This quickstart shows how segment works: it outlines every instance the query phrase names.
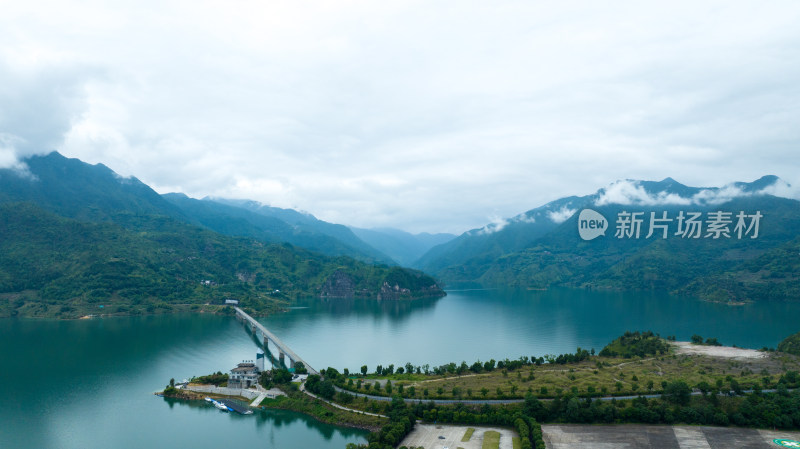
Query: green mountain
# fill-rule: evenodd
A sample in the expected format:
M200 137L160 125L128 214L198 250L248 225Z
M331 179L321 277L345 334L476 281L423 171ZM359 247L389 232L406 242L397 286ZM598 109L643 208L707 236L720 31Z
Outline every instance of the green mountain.
M91 165L76 159L69 159L56 152L43 156L33 156L23 160L28 168L27 172L21 172L10 169L0 169L0 203L17 202L30 202L59 215L87 221L114 221L117 215L162 215L179 219L185 219L180 211L165 200L148 186L134 177L126 178L120 176L102 164Z
M571 197L556 201L506 220L501 223L492 223L481 228L468 231L454 239L432 248L410 266L429 272L439 272L451 267L455 268L474 258L486 259L490 260L498 258L507 253L523 249L536 239L547 234L558 226L560 222L558 217L561 211L573 208L582 203L583 198Z
M254 210L245 206L256 203L206 199L200 200L191 198L182 194L170 193L162 197L175 206L194 223L226 235L250 237L266 242L285 242L330 256L346 256L370 263L396 264L392 259L359 239L344 226L328 223L292 210L280 209L263 206ZM268 213L275 210L280 213Z
M163 218L147 232L134 231L113 223L86 222L58 216L30 203L4 203L0 207L0 283L0 316L52 316L73 317L90 313L149 313L177 308L201 309L208 304L219 304L226 298L239 299L242 306L264 314L279 309L298 296L388 298L386 291L398 291L390 298L399 299L445 295L433 279L419 272L395 267L369 265L346 257L331 258L285 244L265 244L258 240L226 236L169 218ZM336 280L348 283L348 289L335 290Z
M172 196L162 197L137 179L121 177L103 165L91 165L53 153L26 159L27 171L0 169L0 281L0 316L54 316L71 317L94 313L147 313L178 309L213 309L226 298L236 299L256 313L267 313L282 307L294 298L311 296L404 299L444 296L434 280L421 272L383 265L371 265L340 254L346 254L372 261L389 259L361 241L363 251L324 234L300 229L285 222L233 206ZM308 245L336 256L324 255L290 245L287 240Z
M800 202L764 194L762 190L777 182L775 177L765 177L753 183L737 183L726 190L687 187L669 179L657 183L629 182L623 189L611 188L586 197L565 199L554 204L568 202L569 218L532 238L523 248L498 244L482 251L476 250L486 243L486 233L476 240L470 235L461 236L463 246L475 242L470 248L474 254L453 262L451 252L448 266L432 271L443 281L454 284L504 285L539 289L557 285L597 288L662 290L720 301L738 301L754 299L800 299L800 281L796 254L800 254L800 248L796 230L800 224ZM735 215L740 211L761 213L759 238L683 238L674 235L677 224L672 222L669 238L647 237L648 228L644 228L639 238L616 238L614 224L619 214L625 211L642 212L646 225L652 211L659 218L664 211L674 220L682 210L701 212L705 220L711 211L732 211L731 232L736 224ZM581 240L578 231L578 211L589 207L607 218L611 226L605 235L589 241ZM523 235L493 237L494 242L524 240ZM493 234L515 233L519 230L510 224Z
M253 202L221 200L196 200L181 194L160 195L134 177L123 178L102 164L92 165L53 152L44 156L32 156L24 161L28 168L27 173L8 169L0 169L0 203L15 202L30 202L59 215L87 221L113 222L134 229L149 227L150 220L136 217L166 216L228 235L256 238L268 243L285 242L331 256L347 256L371 263L396 264L392 259L359 239L345 226L323 222L310 215L284 209L270 208Z
M412 234L401 230L390 228L384 228L366 229L351 227L352 232L359 238L371 246L386 254L402 266L410 266L429 250L435 246L444 244L455 238L454 234L442 233L433 234L427 233Z
M304 213L289 209L278 208L264 205L258 202L250 200L237 200L214 198L213 201L242 208L263 216L279 219L287 223L295 229L302 233L328 236L337 240L348 247L371 260L392 264L397 264L390 257L360 239L346 226L327 222L320 220L308 213Z

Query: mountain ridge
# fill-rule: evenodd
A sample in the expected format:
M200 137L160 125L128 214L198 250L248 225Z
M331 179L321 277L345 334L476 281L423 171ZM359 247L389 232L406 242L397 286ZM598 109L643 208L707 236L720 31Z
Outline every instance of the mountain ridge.
M383 264L369 264L341 254L323 255L282 241L272 242L262 236L223 235L202 224L209 216L192 216L167 199L179 203L190 198L181 195L163 197L134 177L124 179L102 164L92 165L54 153L25 159L29 170L0 169L0 283L0 316L30 316L72 318L92 314L138 314L180 310L225 311L220 305L224 299L236 298L241 306L259 315L284 309L290 300L311 296L331 298L413 299L446 295L433 278L419 271ZM250 221L252 213L232 207L219 215L232 234L262 231ZM325 288L331 278L345 279L349 288L342 295ZM286 222L258 215L259 222L292 229Z
M800 201L770 195L769 190L781 180L773 176L766 176L749 183L736 183L718 188L698 188L686 186L668 178L658 182L621 180L586 196L562 198L512 218L498 229L480 228L463 234L449 244L458 243L459 247L436 246L416 266L435 275L447 284L543 288L558 285L592 288L657 289L714 300L735 302L744 300L769 298L800 299L800 278L776 275L795 264L784 256L797 248L796 230L800 225ZM715 241L676 239L615 239L611 228L606 235L590 242L579 239L577 212L586 208L598 211L610 219L625 211L642 211L645 218L649 212L667 213L674 218L682 209L706 212L727 208L734 212L764 210L759 239ZM744 274L759 270L751 265L758 260L772 269L756 277ZM563 216L552 215L553 210L567 210Z

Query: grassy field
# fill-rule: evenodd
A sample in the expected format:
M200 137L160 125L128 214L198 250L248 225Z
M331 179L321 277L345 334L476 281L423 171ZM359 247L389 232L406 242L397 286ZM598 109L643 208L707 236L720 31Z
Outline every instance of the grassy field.
M312 416L323 422L333 424L342 425L366 429L374 431L387 423L386 419L365 415L358 414L335 408L321 401L311 398L303 393L295 392L288 397L284 396L280 396L274 399L266 399L261 403L264 408L282 409L295 411Z
M494 431L485 431L484 434L482 449L499 449L499 444L501 433Z
M763 358L751 359L735 359L693 354L672 354L640 358L624 358L593 356L582 362L564 365L546 364L539 366L527 366L514 370L497 369L490 372L457 376L414 375L415 379L404 379L400 376L392 381L393 394L397 394L402 385L402 396L426 399L495 399L524 397L529 392L541 398L550 398L562 393L572 391L582 395L600 396L657 393L662 390L662 382L681 380L694 387L704 381L712 388L731 390L731 380L745 390L755 386L773 389L780 375L790 370L800 371L800 357L772 351ZM375 393L374 389L366 390L363 386L357 390L354 386L353 391ZM381 394L386 395L385 389L381 389Z
M474 428L468 428L465 433L461 440L463 442L468 442L471 438L475 430Z

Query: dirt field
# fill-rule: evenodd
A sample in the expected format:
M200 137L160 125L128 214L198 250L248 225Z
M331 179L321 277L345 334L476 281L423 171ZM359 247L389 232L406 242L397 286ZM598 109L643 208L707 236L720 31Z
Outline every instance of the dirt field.
M399 446L417 447L421 446L427 449L456 449L460 448L467 449L481 449L484 432L492 430L501 433L500 444L500 449L513 449L512 442L512 438L516 436L516 432L509 429L492 427L461 426L449 425L417 424L412 432L401 442ZM468 442L464 442L460 441L469 427L476 429ZM439 436L444 436L444 439L440 439Z
M731 358L738 360L743 360L764 358L768 357L768 353L756 350L739 348L724 346L714 346L696 345L689 342L672 342L677 348L677 354L697 354L715 357Z

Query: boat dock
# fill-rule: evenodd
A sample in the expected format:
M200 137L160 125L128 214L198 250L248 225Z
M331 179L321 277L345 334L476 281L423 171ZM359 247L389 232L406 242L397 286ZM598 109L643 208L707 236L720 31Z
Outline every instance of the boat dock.
M248 407L240 404L235 401L228 399L216 399L216 401L222 403L230 409L240 414L246 415L254 413Z

